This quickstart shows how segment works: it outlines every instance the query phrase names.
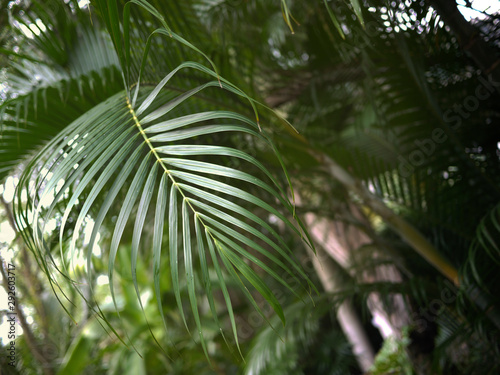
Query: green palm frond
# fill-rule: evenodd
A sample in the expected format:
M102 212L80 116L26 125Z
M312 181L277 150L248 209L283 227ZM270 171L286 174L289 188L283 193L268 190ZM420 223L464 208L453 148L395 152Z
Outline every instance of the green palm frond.
M289 325L286 327L279 327L279 337L270 327L264 327L256 336L252 342L252 347L246 360L244 374L276 374L285 373L290 374L301 373L298 367L300 358L299 353L306 349L313 340L320 327L319 320L328 308L329 303L325 303L325 299L316 298L316 302L314 310L301 303L297 303L289 305L286 310Z
M44 9L38 1L25 11L25 18L12 21L9 27L18 39L28 39L29 43L15 46L10 51L11 61L7 71L6 99L0 103L0 144L1 148L0 181L33 152L38 150L44 143L59 132L67 125L98 103L124 88L117 68L118 61L108 36L92 25L91 20L80 14L79 8L74 8L77 14L72 14L67 4L51 4L58 7ZM32 39L27 38L19 28L21 24L32 31ZM68 26L72 31L62 40L56 30L65 30ZM45 62L31 59L26 52L37 53ZM46 45L49 41L59 47L50 48ZM58 56L58 51L64 51L64 58ZM79 15L82 19L77 24L75 20ZM17 48L19 53L12 52Z
M110 40L109 36L97 27L91 28L90 25L86 27L81 26L77 28L77 40L69 54L67 67L72 77L78 77L82 75L88 75L93 71L98 72L104 69L112 66L119 67L119 62Z
M279 337L268 327L263 327L252 341L251 347L243 373L248 374L273 374L271 375L312 373L329 374L346 374L356 370L356 363L349 344L333 321L333 315L330 315L332 302L330 295L323 294L315 299L315 308L297 302L289 304L285 311L290 324L278 329Z
M346 373L357 369L347 342L325 311L354 295L364 313L368 311L364 300L376 293L389 316L393 294L403 295L409 317L442 299L443 279L425 261L441 262L440 271L463 286L456 301L446 303L427 339L437 350L435 355L426 353L450 372L462 361L449 355L451 349L466 347L465 362L476 367L483 352L491 359L491 369L497 369L498 288L495 279L500 254L499 179L498 112L494 98L478 100L477 110L450 119L449 114L477 89L479 72L460 49L460 43L425 1L409 3L373 1L364 9L359 1L324 0L312 3L282 0L195 0L179 2L156 0L92 0L89 6L78 0L9 2L9 26L2 32L2 72L0 112L0 182L7 176L19 177L14 206L17 226L54 292L71 317L90 316L78 313L78 293L106 331L119 337L112 345L120 351L106 369L117 372L145 371L143 362L129 355L134 349L144 355L150 371L206 373L209 364L180 364L176 354L213 359L223 343L239 347L237 323L250 307L268 324L252 340L247 373ZM337 294L313 299L318 306L315 313L302 300L314 286L296 259L303 249L298 240L312 246L304 226L296 214L291 179L300 189L301 209L363 231L374 242L350 249L353 261ZM73 347L63 345L68 356L62 368L77 371L101 343L80 333ZM401 267L401 282L393 283L376 278L385 264ZM262 103L279 110L280 116L261 116ZM302 133L279 128L290 120ZM370 274L371 282L356 280L355 274ZM445 142L431 140L436 129ZM286 305L278 296L287 291ZM420 252L411 255L408 244ZM214 363L218 372L230 372ZM324 232L312 222L309 228ZM156 361L146 358L160 353ZM410 165L405 174L400 165Z
M92 296L96 273L103 271L94 262L93 251L97 242L106 247L107 270L113 305L119 311L114 283L116 257L130 239L130 278L144 315L136 271L140 253L151 255L155 301L166 330L161 282L161 273L170 272L172 289L183 323L189 331L185 300L191 311L200 342L208 358L198 298L201 291L206 297L213 317L221 333L214 293L219 288L228 312L231 330L237 345L236 320L229 291L237 286L257 311L267 320L254 290L271 306L284 324L285 318L282 307L260 274L264 271L299 299L304 294L291 285L301 284L306 290L315 289L299 265L277 226L269 221L279 222L312 246L288 196L289 178L280 156L270 138L260 127L256 101L220 75L211 59L170 27L179 23L176 15L190 20L182 27L198 27L197 19L189 18L189 7L182 5L174 12L161 14L165 4L138 0L123 5L113 2L94 2L110 35L102 33L98 20L74 21L86 15L75 2L61 7L53 20L44 9L42 24L32 42L41 57L51 55L51 65L44 66L19 56L11 69L15 95L2 104L2 173L6 176L31 153L37 153L24 168L17 189L15 212L18 227L61 302L67 299L63 280L69 281L91 308L115 334L120 335ZM278 178L258 159L261 152L285 173ZM36 20L36 8L17 21L28 27ZM79 287L83 268L90 297ZM43 85L30 80L44 68ZM72 33L63 36L51 34L70 28ZM187 57L208 63L212 70L197 62L190 62ZM238 112L255 114L255 121ZM86 265L77 263L83 256Z
M392 28L405 23L392 18L390 31L384 20L391 17L382 3L372 9L365 19L370 23L369 31L346 22L349 31L343 43L334 35L330 37L316 29L319 17L312 16L308 40L315 40L305 49L314 63L308 76L302 72L305 68L274 70L269 97L274 100L274 85L283 96L283 109L290 107L290 118L317 149L321 149L367 185L372 191L385 200L399 213L411 215L411 221L422 228L431 241L458 265L464 260L474 234L470 223L480 221L485 209L499 200L496 148L497 131L490 127L487 132L475 132L476 127L483 128L493 115L486 101L482 101L472 117L462 118L460 129L448 121L449 113L478 87L477 76L471 74L464 57L459 55L463 64L457 64L457 55L451 55L458 43L450 32L436 22L426 20L427 8L418 10L419 23L434 28L428 35L413 27L394 33ZM394 12L413 12L396 3ZM458 203L467 208L458 212L454 209ZM441 59L426 56L431 53L438 53ZM333 43L337 48L320 48ZM340 53L343 45L349 55ZM478 190L470 191L471 185L478 186ZM488 139L482 138L480 134L489 134ZM461 256L456 256L459 247Z
M45 60L50 65L54 65L63 66L68 60L67 48L71 45L71 41L74 37L75 28L76 24L73 18L68 16L71 12L69 4L49 4L49 1L40 0L36 0L28 3L15 4L23 10L19 12L12 12L11 18L12 30L27 46L20 46L22 50L31 46L35 48L41 56L40 60ZM73 8L75 2L71 1ZM79 10L78 6L74 9Z
M498 305L498 300L499 290L496 282L497 274L497 268L500 263L500 204L489 211L479 224L476 230L476 236L471 244L467 260L463 269L463 273L466 283L470 285L475 285L483 290L488 296L491 304Z
M17 166L59 132L68 124L98 103L122 89L119 72L113 66L97 72L92 72L87 76L82 76L75 78L68 78L57 82L54 86L37 88L22 96L8 100L0 105L0 112L2 116L0 122L0 146L1 150L0 175L1 181Z
M276 217L299 236L303 236L302 224L294 225L289 218L295 216L294 209L281 185L255 157L233 147L213 144L220 133L230 133L276 152L275 148L256 122L234 112L217 110L192 113L198 93L222 88L231 93L245 97L243 93L211 70L195 62L185 62L172 71L155 88L135 86L128 97L129 89L113 96L76 119L46 145L30 163L19 184L16 211L19 228L23 228L25 238L50 278L53 272L59 272L71 279L75 273L72 262L80 251L85 254L88 285L92 274L92 252L105 219L115 212L117 216L109 250L108 274L113 301L116 306L113 284L113 269L120 242L127 225L133 225L131 256L132 261L131 274L138 299L140 295L135 272L142 237L152 235L153 272L156 297L159 311L163 310L159 279L166 245L175 298L184 323L187 327L180 290L180 283L187 283L188 297L203 348L207 354L199 316L195 277L198 257L205 291L215 317L215 303L208 275L208 267L215 268L230 317L234 338L237 343L235 319L222 269L235 278L252 305L264 316L247 286L252 285L271 306L283 322L285 318L279 302L254 269L244 259L271 275L293 293L298 293L270 265L274 265L294 280L308 279L294 259L291 251L274 228L262 219L262 215ZM218 78L176 96L168 87L170 80L185 70L198 71ZM116 10L111 7L108 14L114 42L123 68L129 60L128 53L123 51L122 39L127 47L127 34L123 40L116 28ZM51 233L45 229L51 219L57 220L61 265L54 261L47 244ZM92 217L95 222L88 245L81 242L87 217ZM230 164L245 165L256 171L263 179L224 165L233 160ZM192 50L198 49L165 27L164 32ZM281 203L286 212L281 212L265 201L262 197ZM142 0L140 4L161 21L160 16ZM28 191L28 203L23 204L22 191ZM145 226L150 215L154 216L152 228ZM67 248L64 241L68 234L70 239ZM137 211L134 220L132 211L135 207ZM146 47L144 57L150 51Z

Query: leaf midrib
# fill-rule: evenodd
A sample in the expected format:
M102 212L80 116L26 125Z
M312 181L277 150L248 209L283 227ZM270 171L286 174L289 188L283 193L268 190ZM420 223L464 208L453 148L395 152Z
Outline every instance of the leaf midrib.
M149 138L145 132L132 106L127 95L126 100L129 111L133 118L135 124L157 161L162 167L169 177L173 184L181 195L184 201L188 204L194 215L196 220L198 220L202 224L206 231L215 242L215 239L212 234L210 228L204 223L197 210L195 210L188 197L186 197L179 185L172 174L158 154L155 148L152 144Z

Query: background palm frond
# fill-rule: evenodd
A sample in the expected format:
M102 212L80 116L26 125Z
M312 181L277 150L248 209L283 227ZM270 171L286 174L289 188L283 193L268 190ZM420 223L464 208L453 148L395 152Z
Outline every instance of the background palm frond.
M133 1L31 1L6 3L0 0L0 86L0 181L19 182L14 207L20 239L13 244L23 262L29 258L26 246L34 252L38 267L50 277L39 283L26 271L26 283L41 286L22 290L43 323L34 328L36 342L56 341L58 357L39 371L97 373L238 373L238 358L249 350L248 373L359 373L362 369L349 332L342 332L342 318L334 309L348 300L372 352L389 346L391 334L397 336L398 352L381 351L371 373L397 371L410 363L416 373L465 373L498 372L498 300L497 295L499 170L498 93L474 55L478 44L465 51L464 41L440 11L439 0L421 2L351 1L296 2L251 0ZM393 224L393 218L405 223L454 272L460 270L457 290L413 248L419 248ZM468 23L493 56L498 56L498 14ZM83 328L52 333L42 306L55 306L58 301ZM336 267L312 268L301 242L312 243L306 232L312 231ZM320 293L315 311L307 299L308 290L333 279L334 294ZM350 185L328 168L336 163L354 183ZM377 331L369 321L381 318L391 329ZM8 199L2 201L1 218L12 218ZM404 364L386 367L394 355ZM67 326L71 318L53 314ZM242 333L252 319L260 323ZM40 356L25 364L34 369ZM43 290L56 298L39 298Z

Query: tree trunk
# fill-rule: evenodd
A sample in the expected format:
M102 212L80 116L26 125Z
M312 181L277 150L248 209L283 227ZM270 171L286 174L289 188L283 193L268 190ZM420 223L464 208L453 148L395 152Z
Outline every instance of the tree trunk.
M400 283L402 278L395 265L379 265L370 269L365 268L362 273L356 272L356 252L361 246L372 244L372 239L358 227L341 222L318 217L311 213L307 213L305 218L310 234L315 242L319 244L329 256L356 280L361 283L382 282ZM379 293L370 293L367 303L374 320L373 324L377 326L383 338L393 337L400 338L401 329L410 323L409 318L402 295L394 295L390 297L390 308L386 309ZM353 217L364 225L369 225L356 207L348 206L349 216ZM375 251L371 256L378 257Z
M373 363L375 354L367 335L357 314L350 300L345 300L337 307L337 319L341 328L352 347L353 352L362 371L367 372ZM334 262L330 258L319 246L316 255L311 254L312 262L317 273L326 292L333 293L339 290L339 284Z

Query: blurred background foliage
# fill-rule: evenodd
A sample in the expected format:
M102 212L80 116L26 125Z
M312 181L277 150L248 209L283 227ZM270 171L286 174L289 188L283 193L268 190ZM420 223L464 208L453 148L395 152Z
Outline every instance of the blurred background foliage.
M250 292L264 312L260 316L240 291L239 279L224 271L234 314L239 344L234 339L219 276L212 266L208 274L214 293L217 322L206 297L201 269L195 268L200 325L192 314L186 314L188 333L176 302L176 286L189 311L189 283L172 284L167 256L158 280L162 295L155 297L152 243L154 218L147 216L137 267L138 300L130 270L133 225L125 231L114 264L115 307L109 291L108 261L117 214L106 215L91 257L93 273L87 273L83 256L77 258L69 280L58 274L49 282L16 220L13 191L39 150L76 119L125 88L133 88L139 78L146 40L163 22L139 6L130 6L130 58L125 70L113 36L112 3L122 15L125 1L0 0L0 110L1 254L3 261L15 264L19 315L16 367L8 366L5 354L0 356L2 374L480 374L496 374L500 371L499 322L500 207L499 14L490 8L463 19L454 0L412 1L309 1L229 0L149 1L171 29L205 54L215 64L218 74L278 114L259 106L260 125L281 153L296 193L296 210L317 248L315 256L296 233L263 209L251 211L268 221L320 292L311 296L285 274L285 282L300 295L296 297L267 272L251 264L284 309L286 326L253 288ZM153 35L140 82L149 90L180 64L189 60L209 66L206 58L184 44ZM203 91L172 113L176 116L212 109L231 110L253 118L253 109L243 97L213 90ZM208 141L236 148L258 158L286 190L287 184L275 155L261 141L231 133L208 134ZM186 69L175 76L160 99L165 101L207 80L202 73ZM46 227L45 245L56 261L65 263L59 252L60 216ZM217 163L259 176L262 171L234 159L220 157ZM85 220L83 232L89 234L105 198L99 197ZM251 194L276 204L269 195L240 182ZM62 241L69 244L76 215L70 220ZM123 189L110 212L118 212L127 192ZM203 352L197 329L201 326L210 363ZM469 14L475 6L475 0L461 5L462 13ZM2 330L6 325L8 310L2 310ZM267 263L271 270L282 272L273 262ZM2 337L2 354L10 342ZM85 247L90 239L82 238L78 246ZM164 304L159 312L157 298ZM18 200L28 199L19 192Z

